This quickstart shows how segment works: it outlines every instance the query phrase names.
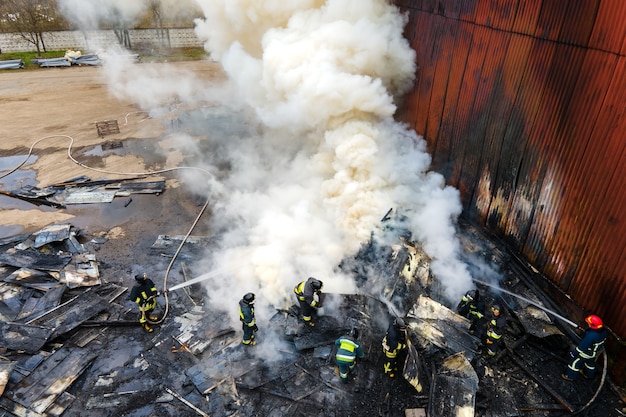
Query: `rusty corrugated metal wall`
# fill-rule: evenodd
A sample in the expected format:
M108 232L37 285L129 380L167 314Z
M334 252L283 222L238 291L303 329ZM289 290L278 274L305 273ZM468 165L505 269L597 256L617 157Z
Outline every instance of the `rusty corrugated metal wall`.
M435 169L444 174L449 182L460 190L466 215L498 235L584 308L603 317L609 326L622 340L626 339L626 87L626 0L396 0L395 4L410 15L406 34L417 54L418 73L415 88L400 108L400 117L426 138Z

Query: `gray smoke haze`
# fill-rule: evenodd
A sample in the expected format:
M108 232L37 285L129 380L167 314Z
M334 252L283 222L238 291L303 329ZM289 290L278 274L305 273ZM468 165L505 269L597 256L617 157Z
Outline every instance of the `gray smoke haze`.
M150 9L149 1L145 0L57 0L58 8L64 16L81 30L94 30L103 26L124 24L130 27L145 13ZM158 0L161 14L167 17L170 21L178 19L191 19L199 10L194 0Z
M207 256L206 271L224 271L219 274L207 273L212 303L230 311L242 295L250 290L258 294L259 303L283 306L293 303L292 286L311 275L324 281L325 291L347 293L355 291L353 280L335 269L344 257L354 255L362 243L368 240L390 207L407 211L411 231L432 258L432 271L443 284L446 298L454 304L473 284L466 264L461 261L462 248L455 234L455 221L462 209L458 191L446 185L442 175L429 171L430 159L423 139L405 126L394 121L395 98L412 88L415 71L415 53L402 35L406 18L384 0L195 0L205 17L196 21L196 33L204 42L210 57L221 64L229 80L218 84L200 80L193 74L178 71L175 66L139 66L117 56L113 48L103 70L113 93L118 97L131 98L148 111L172 98L185 103L219 102L231 110L254 116L245 121L255 133L217 142L215 155L206 155L207 168L216 171L214 163L228 161L229 172L217 178L195 178L188 174L188 180L208 182L214 196L212 229L220 232L219 248ZM87 23L112 10L124 11L130 20L140 12L139 2L62 0L68 10L74 8L74 17ZM189 139L180 135L181 146L189 146ZM269 314L258 309L257 315Z

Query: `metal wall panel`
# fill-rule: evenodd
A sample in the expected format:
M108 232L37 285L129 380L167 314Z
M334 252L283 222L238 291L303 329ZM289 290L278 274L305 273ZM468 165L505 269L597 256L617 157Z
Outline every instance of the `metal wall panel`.
M534 35L543 0L530 0L526 1L519 1L512 32L529 35Z
M624 48L626 35L626 19L623 18L626 16L626 3L622 0L601 0L599 6L588 47L600 50L617 52L623 55L626 51Z
M410 14L406 34L417 53L418 72L415 88L400 108L399 115L426 139L435 169L460 190L466 214L500 237L587 311L599 314L622 341L626 337L626 210L626 108L626 2L622 0L476 0L470 1L400 0L396 3Z

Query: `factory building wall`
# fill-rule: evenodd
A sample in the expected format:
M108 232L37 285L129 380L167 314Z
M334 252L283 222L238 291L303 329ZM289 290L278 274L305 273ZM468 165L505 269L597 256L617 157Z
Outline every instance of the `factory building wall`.
M617 361L613 365L614 374L623 382L626 366L624 343L626 336L626 85L626 2L622 0L588 0L566 1L529 0L395 0L395 4L409 16L405 34L417 53L417 71L414 89L400 106L399 117L426 138L434 169L444 174L448 182L461 190L465 216L486 228L524 259L562 293L562 304L581 324L586 313L602 316L615 336L609 347Z

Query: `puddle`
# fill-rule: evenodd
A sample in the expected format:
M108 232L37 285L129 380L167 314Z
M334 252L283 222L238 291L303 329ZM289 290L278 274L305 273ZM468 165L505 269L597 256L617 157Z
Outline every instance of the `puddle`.
M18 170L0 179L0 189L7 191L12 191L21 188L26 185L36 185L36 171L24 168L36 162L37 158L35 155L31 155L23 166ZM16 156L0 157L0 176L5 174L19 165L25 160L26 155L14 155ZM4 206L0 206L1 208L5 208Z
M10 192L18 190L28 185L35 186L37 185L35 170L24 168L33 164L37 159L36 155L31 155L23 166L18 170L0 179L0 190ZM0 195L0 209L8 210L13 209L26 210L34 207L32 204L18 199ZM16 156L0 157L0 176L5 174L19 165L25 160L26 155L14 155ZM3 226L0 230L0 235L5 236L11 235L10 230L20 226ZM20 227L20 230L24 229Z
M9 225L11 226L0 225L0 238L8 237L20 234L25 230L23 226L19 225Z
M119 141L112 141L97 145L82 154L83 157L99 157L104 158L111 155L116 155L120 156L125 155L132 154L143 159L146 166L151 166L165 163L167 158L164 151L159 146L160 138L149 138L147 139L125 139L123 142Z

